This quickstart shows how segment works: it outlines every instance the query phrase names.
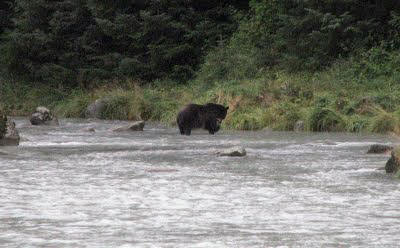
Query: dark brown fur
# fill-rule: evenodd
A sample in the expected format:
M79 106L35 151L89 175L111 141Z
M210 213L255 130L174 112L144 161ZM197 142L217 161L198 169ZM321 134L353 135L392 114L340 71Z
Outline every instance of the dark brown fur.
M228 108L222 105L211 103L204 104L206 105L190 104L186 105L178 114L177 119L177 123L179 128L182 135L190 135L192 129L201 128L208 130L210 134L214 134L220 129L220 125L222 121L226 116Z

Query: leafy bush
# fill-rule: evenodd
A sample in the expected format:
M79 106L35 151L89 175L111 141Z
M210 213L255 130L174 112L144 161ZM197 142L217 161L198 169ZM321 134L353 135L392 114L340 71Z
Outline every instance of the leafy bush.
M242 48L228 45L222 45L210 51L205 58L205 62L201 66L197 74L196 80L203 83L208 84L218 81L225 80L239 80L256 78L261 67L258 61L257 62L258 55L251 50L247 50Z
M333 110L329 108L321 107L315 107L311 112L310 116L309 117L309 127L311 131L323 132L330 131L344 131L345 129L345 124L344 120L341 115L337 113Z
M69 97L57 103L56 108L55 106L55 111L57 115L62 116L68 118L84 118L87 107L94 99L91 98L90 95L83 91L79 90L70 94Z
M118 119L120 120L127 119L130 105L129 106L130 101L129 96L125 94L112 94L114 95L110 95L105 98L105 107L103 111L102 111L100 115L102 119Z
M388 92L379 92L374 95L374 102L384 109L386 111L391 112L396 110L397 106L399 106L400 102L399 92L390 92L388 95Z
M349 117L346 119L346 131L351 132L360 132L367 131L368 128L370 124L370 120L367 117L358 115L354 115Z
M262 114L260 117L260 111L249 112L239 111L235 111L231 116L227 118L224 124L226 126L233 129L238 130L258 130L264 127L262 121Z
M299 120L301 119L301 109L296 105L292 103L287 101L282 102L274 105L269 109L269 113L273 116L273 120L269 119L270 120L266 121L271 123L270 126L275 130L286 131L290 131L294 130L295 123ZM270 118L270 116L266 116L266 118Z
M335 101L335 96L328 94L322 94L324 95L319 95L314 98L314 106L318 108L327 108L332 106Z
M386 133L391 132L396 133L400 133L400 123L398 118L392 114L386 113L387 112L383 112L378 115L372 119L372 121L370 125L370 130L371 132L382 133Z

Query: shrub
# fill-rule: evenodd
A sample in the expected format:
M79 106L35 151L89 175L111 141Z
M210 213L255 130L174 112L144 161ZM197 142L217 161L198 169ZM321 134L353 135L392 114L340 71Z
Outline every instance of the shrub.
M370 130L371 132L382 133L386 133L391 132L396 133L400 133L400 125L398 117L397 119L393 114L385 113L387 112L383 112L378 115L372 119L372 121L370 125Z
M271 122L270 126L272 126L274 130L285 131L290 131L294 130L295 123L299 120L301 119L301 113L300 108L296 105L290 102L286 101L287 102L283 102L273 105L269 110L270 117L266 116L264 117L266 118L271 118L271 114L272 115L274 120L269 119L267 122Z
M311 131L323 132L326 131L344 131L345 129L345 124L344 120L341 116L341 115L337 113L333 110L329 108L327 108L315 107L311 112L309 119L309 127Z
M86 92L82 91L75 91L66 99L58 103L55 108L55 113L56 111L57 115L62 116L68 118L84 118L87 107L91 102L91 97Z
M316 96L314 100L314 106L318 108L327 108L331 106L335 101L335 96L328 94L324 94L322 95Z
M351 132L361 132L367 130L368 126L370 125L369 120L368 118L358 115L355 115L348 117L346 121L346 131Z
M397 106L398 106L400 102L400 98L398 97L398 93L396 94L391 93L389 95L388 92L378 92L374 97L374 102L387 111L394 111Z
M233 129L240 130L257 130L261 129L265 127L263 118L265 113L262 109L252 109L244 111L243 109L239 109L234 112L228 115L225 121L224 123L223 121L224 126L226 126Z
M205 58L205 62L201 66L197 75L197 81L207 84L217 81L228 80L235 80L252 79L257 77L258 70L260 69L260 65L257 59L259 56L253 51L237 45L222 45L209 52Z
M100 115L102 119L128 119L127 117L129 110L129 99L127 95L123 94L117 94L115 95L111 95L107 96L105 103L106 103L104 110L102 111Z
M102 119L108 119L131 120L141 120L141 109L143 104L143 98L141 90L138 86L133 88L112 90L112 91L98 93L99 98L105 99L105 107L100 115Z

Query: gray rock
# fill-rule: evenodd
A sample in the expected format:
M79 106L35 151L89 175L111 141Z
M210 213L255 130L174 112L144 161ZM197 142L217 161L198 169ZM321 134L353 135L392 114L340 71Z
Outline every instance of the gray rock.
M17 130L14 122L10 120L8 120L6 126L6 132L3 138L0 139L0 146L18 146L20 141L20 136L18 130Z
M389 160L387 162L385 166L385 169L386 173L397 173L397 172L400 168L400 156L398 148L396 152L396 150L394 150L391 152L391 156Z
M132 131L143 131L144 125L145 127L145 122L143 121L137 121L129 125L116 128L111 131L117 132Z
M239 147L237 146L235 147L234 147L219 151L216 153L220 156L224 156L237 157L241 157L246 156L247 152L246 151L243 147Z
M393 149L393 147L392 146L377 144L372 144L367 152L369 154L389 154Z
M303 121L300 120L296 122L294 126L294 131L297 132L301 132L305 130L305 126L304 121Z
M106 107L107 101L106 99L97 99L95 102L90 104L87 108L85 112L85 117L88 118L95 118L100 119L103 111L104 111Z
M57 117L54 116L50 110L45 107L40 106L38 107L37 107L35 111L31 116L30 121L32 125L43 125L54 126L58 126L59 124Z
M31 141L27 138L22 136L21 138L20 136L20 142L29 142Z

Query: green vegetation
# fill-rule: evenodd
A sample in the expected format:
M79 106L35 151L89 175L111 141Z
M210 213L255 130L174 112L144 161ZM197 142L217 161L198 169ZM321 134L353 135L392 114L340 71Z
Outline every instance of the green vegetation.
M274 130L293 130L298 121L302 121L307 131L328 131L400 133L400 2L393 0L377 1L351 0L325 1L257 0L243 1L115 1L83 0L79 1L13 0L11 5L0 5L4 14L0 20L0 51L4 56L0 57L0 103L14 115L29 114L38 104L53 108L58 115L68 117L84 117L87 105L101 98L106 105L100 117L107 119L154 120L173 125L176 114L183 105L192 102L199 103L214 102L230 106L228 115L223 124L224 128L243 130L270 128Z
M208 49L229 38L238 25L233 15L242 9L246 9L248 4L237 1L206 1L188 0L168 1L162 0L134 1L118 0L114 1L94 0L59 0L55 1L41 0L11 0L0 5L2 12L7 13L0 21L4 25L1 49L2 55L0 59L3 67L9 72L21 76L27 80L72 87L91 88L96 85L97 81L119 78L131 78L147 81L170 78L182 82L191 77Z

